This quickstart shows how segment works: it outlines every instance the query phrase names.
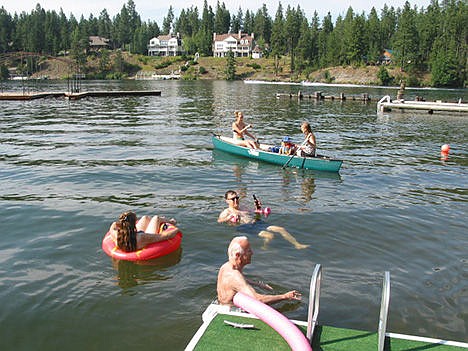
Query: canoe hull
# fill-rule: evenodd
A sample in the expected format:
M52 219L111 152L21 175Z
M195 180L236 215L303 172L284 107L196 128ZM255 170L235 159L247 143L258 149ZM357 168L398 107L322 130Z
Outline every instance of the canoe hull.
M290 160L291 156L271 152L260 149L253 149L233 144L233 140L234 139L220 136L213 136L212 141L215 149L240 156L283 166L288 162L288 167L291 167L314 170L333 172L339 172L343 161L324 157L313 157L307 158L295 156Z

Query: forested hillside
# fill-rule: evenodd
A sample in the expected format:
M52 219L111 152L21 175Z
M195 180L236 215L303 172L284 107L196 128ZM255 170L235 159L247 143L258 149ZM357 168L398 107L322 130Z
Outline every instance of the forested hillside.
M32 52L50 56L69 55L78 66L86 64L86 51L89 36L97 35L110 39L111 49L119 49L137 54L146 54L149 40L161 34L180 33L187 55L198 53L203 56L212 56L212 43L213 33L241 32L254 33L257 43L264 51L264 56L272 58L288 58L291 75L305 75L316 70L336 66L358 66L378 64L384 49L393 52L393 63L406 73L430 73L432 86L465 86L467 81L468 49L468 5L466 0L445 0L440 2L433 0L427 8L415 8L408 1L401 9L386 5L381 9L370 8L368 13L356 14L350 6L345 16L333 19L330 14L320 19L316 13L310 18L306 17L300 6L283 8L280 3L274 15L270 15L265 6L255 11L239 9L236 14L231 14L223 3L218 3L215 9L205 3L202 9L192 6L183 10L176 18L171 5L161 25L152 21L142 21L140 15L136 12L134 0L129 0L112 19L104 8L98 16L77 19L71 14L68 18L62 11L44 10L39 3L33 11L11 14L2 7L0 11L0 53L23 52Z

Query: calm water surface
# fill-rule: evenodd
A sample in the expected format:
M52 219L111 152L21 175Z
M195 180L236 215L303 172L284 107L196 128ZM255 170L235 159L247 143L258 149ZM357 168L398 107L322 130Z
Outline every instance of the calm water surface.
M0 239L0 336L2 350L126 350L131 349L182 350L201 323L201 314L215 294L217 268L225 261L227 244L234 235L249 235L255 254L246 274L270 283L278 294L295 287L305 294L304 302L279 305L290 318L306 319L308 282L315 263L322 263L324 270L319 321L329 325L376 331L383 271L391 271L392 289L388 327L389 331L468 341L468 258L467 117L458 115L401 113L376 115L376 101L385 94L396 95L397 89L335 87L308 87L216 82L85 82L83 90L161 89L162 97L91 98L78 101L47 99L24 102L1 102L0 206L2 233ZM300 122L308 120L316 132L320 153L344 159L341 174L327 174L289 169L258 163L213 151L210 138L213 132L229 135L234 111L241 108L263 142L278 143L285 134L300 142ZM123 211L131 208L140 214L160 214L177 218L184 235L181 251L146 264L114 262L101 251L101 241L111 222ZM243 229L216 224L216 219L225 204L222 197L226 189L237 189L250 207L253 192L273 211L266 223L284 226L301 242L311 246L300 252L278 236L265 248L254 227ZM320 90L327 94L370 95L373 102L323 102L276 100L276 92L309 93ZM468 100L467 90L407 90L408 100L418 95L434 100ZM31 87L37 90L66 91L66 83L45 82ZM440 160L440 145L449 143L452 150L448 160ZM6 90L22 89L21 83L6 86Z

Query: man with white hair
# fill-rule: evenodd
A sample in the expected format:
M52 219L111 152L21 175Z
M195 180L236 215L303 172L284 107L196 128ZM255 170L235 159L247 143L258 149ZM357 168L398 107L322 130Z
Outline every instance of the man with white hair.
M218 275L217 286L218 300L220 304L232 305L234 296L237 292L241 292L262 302L268 304L284 300L301 300L301 294L295 290L290 291L284 294L270 295L257 293L252 286L253 282L248 281L244 276L242 270L246 265L251 263L251 259L253 252L247 237L243 236L233 238L228 248L228 255L229 259L220 269ZM268 284L257 283L257 285L265 289L272 290Z

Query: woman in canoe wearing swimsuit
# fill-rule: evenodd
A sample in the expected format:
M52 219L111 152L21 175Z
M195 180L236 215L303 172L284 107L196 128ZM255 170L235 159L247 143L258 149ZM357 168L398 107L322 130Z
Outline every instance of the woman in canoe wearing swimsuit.
M255 136L247 130L253 126L251 124L245 125L243 118L243 113L240 111L235 111L236 121L232 123L233 137L237 144L243 146L256 149L258 148L258 142ZM251 138L255 140L246 140L245 135L249 136Z
M175 224L175 219L167 220L163 217L156 216L152 217L146 216L142 216L138 221L135 213L129 211L121 214L117 222L113 222L110 228L111 234L119 249L125 252L130 252L139 250L152 243L166 240L172 238L180 231L175 225L171 230L161 230L161 229L165 223Z
M296 153L298 156L305 157L315 157L316 155L316 140L315 136L312 131L309 123L307 122L303 122L301 126L301 130L305 136L304 142L299 146Z

